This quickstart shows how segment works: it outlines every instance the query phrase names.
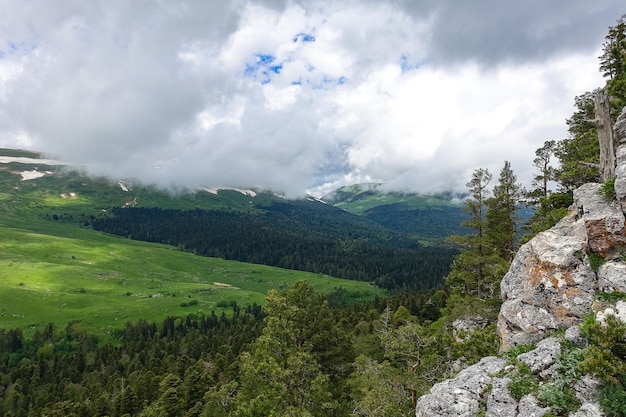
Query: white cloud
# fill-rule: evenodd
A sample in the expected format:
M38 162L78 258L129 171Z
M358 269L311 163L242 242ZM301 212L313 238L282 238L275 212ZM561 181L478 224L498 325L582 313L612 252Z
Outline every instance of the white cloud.
M457 7L450 2L338 2L310 0L299 2L164 2L52 1L44 3L8 0L4 14L11 17L0 30L0 146L31 147L89 167L94 173L137 178L166 185L264 187L297 195L308 190L319 194L332 187L358 181L383 181L395 187L434 191L447 187L462 189L474 168L487 167L496 175L505 160L510 160L521 181L529 180L534 152L545 140L562 138L566 133L565 119L571 115L574 96L602 85L597 60L604 34L621 14L621 5L611 0L592 7L586 1L569 2L570 7L558 9L539 1L518 10L515 17L507 7L486 8L486 2L477 3L475 8Z

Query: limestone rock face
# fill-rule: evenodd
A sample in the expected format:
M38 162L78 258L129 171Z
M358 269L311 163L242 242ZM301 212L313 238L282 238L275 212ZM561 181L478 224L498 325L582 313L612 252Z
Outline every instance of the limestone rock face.
M600 291L605 292L610 292L615 291L626 292L626 263L613 261L609 261L600 266L597 274L598 278L598 286Z
M602 417L605 415L601 411L598 404L592 403L584 403L580 408L572 417Z
M487 409L485 415L485 417L515 416L517 412L518 402L509 394L508 385L511 381L509 377L500 378L494 377L492 380L492 389L487 400Z
M517 356L517 360L527 364L532 373L548 376L551 372L547 372L555 363L557 358L561 353L561 348L559 340L552 337L543 340L537 344L537 347L531 351Z
M621 112L616 121L615 125L613 126L616 138L616 139L619 144L626 143L626 107L624 107Z
M615 138L619 145L616 151L615 190L618 202L621 204L623 210L625 209L626 201L626 123L626 106L619 116L614 126Z
M518 402L509 391L509 386L515 366L502 359L495 357L486 357L476 364L465 369L454 378L434 385L429 394L421 397L417 402L416 417L466 417L484 414L485 417L538 417L546 415L551 411L549 407L543 406L533 394L524 395ZM535 349L517 356L515 362L526 364L534 376L543 384L553 380L561 375L558 360L562 350L560 338L552 337L539 342ZM594 390L599 383L592 378L586 376L577 381L576 394L583 406L576 417L596 416L597 406L592 400Z
M574 204L578 210L584 222L590 249L594 253L598 254L603 258L617 258L626 248L626 236L624 236L625 217L620 205L607 201L600 191L600 184L588 183L578 188L574 193Z
M501 289L503 303L500 311L497 328L503 351L520 344L532 344L544 338L549 333L557 329L566 329L580 320L585 313L589 311L597 285L594 272L584 258L588 247L587 235L584 220L573 215L565 218L551 229L538 235L520 248L508 272L502 280Z
M570 214L551 229L539 234L520 248L501 284L502 305L497 326L502 352L518 344L532 344L542 339L553 330L566 329L579 322L590 309L596 291L626 291L626 263L623 259L626 253L626 220L621 205L602 196L599 184L588 183L574 191L574 203L570 210ZM607 261L595 272L591 269L589 256L595 256ZM623 167L626 175L626 145L622 145L618 151L623 157Z
M626 195L626 144L619 146L616 152L616 168L615 172L616 176L614 185L616 194L617 200L620 204L623 210L625 209ZM626 137L622 140L626 141Z
M496 357L486 357L476 364L469 367L460 372L455 378L436 384L432 387L430 393L419 398L416 409L416 417L447 417L451 416L466 417L476 416L480 409L480 404L487 387L492 383L493 375L503 369L505 361Z

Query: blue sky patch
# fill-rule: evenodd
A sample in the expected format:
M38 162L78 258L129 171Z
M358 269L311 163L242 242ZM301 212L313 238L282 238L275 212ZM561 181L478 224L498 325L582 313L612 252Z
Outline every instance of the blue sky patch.
M275 59L276 58L272 55L266 54L257 54L257 60L260 64L264 64L266 65L272 63Z
M337 78L333 77L325 76L320 81L315 83L308 81L307 82L311 87L311 88L315 90L319 90L330 87L335 86L346 84L348 80L346 76L341 76Z
M271 82L272 75L279 74L283 68L283 63L275 64L276 56L269 54L257 53L255 63L247 63L243 73L245 77L253 79L263 84L267 84Z
M311 34L309 34L301 32L296 35L292 40L295 43L299 41L304 42L315 42L316 40L315 36Z
M30 53L36 49L36 44L33 42L22 42L6 41L6 47L0 49L0 59L11 55L20 54L24 55Z
M399 64L403 73L419 69L420 68L427 63L425 60L415 61L417 62L411 62L409 54L404 54L400 57L400 60Z

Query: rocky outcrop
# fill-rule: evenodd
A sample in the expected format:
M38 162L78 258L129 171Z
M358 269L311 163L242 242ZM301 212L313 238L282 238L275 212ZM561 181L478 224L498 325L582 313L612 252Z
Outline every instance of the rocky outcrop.
M487 389L493 382L493 375L505 368L506 361L495 357L485 357L478 363L463 370L453 379L436 384L431 389L430 394L420 397L417 403L416 412L416 417L444 417L453 416L466 417L475 416L479 411Z
M622 210L626 210L625 203L626 205L626 145L626 120L626 107L624 107L614 126L615 138L619 145L616 151L615 187L616 197L622 208Z
M557 329L564 329L579 321L584 314L589 311L597 285L595 274L586 260L588 245L588 240L584 221L578 214L577 208L571 215L565 218L551 229L538 235L520 248L501 284L501 290L503 302L499 315L497 329L503 351L520 344L526 345L535 343Z
M620 204L603 196L600 184L590 183L582 186L574 191L574 203L570 210L570 214L551 229L536 236L529 242L521 247L501 285L502 304L497 327L501 343L501 350L505 351L516 345L536 343L555 330L566 329L579 322L589 310L597 291L626 291L626 265L622 259L626 251L626 220ZM592 268L593 262L602 264L596 273ZM626 158L626 145L621 145L620 150Z
M459 417L481 415L488 417L538 417L546 415L551 412L550 407L543 406L535 394L540 393L542 388L548 387L562 376L561 361L563 340L577 341L578 335L573 333L562 339L554 337L548 338L538 343L535 349L518 355L510 362L496 357L483 358L480 362L467 368L458 374L456 378L434 385L429 394L421 397L417 402L416 417L435 417L452 416ZM602 416L598 405L593 402L593 393L599 382L589 376L585 376L574 383L575 394L582 407L570 417L581 417ZM522 378L536 380L536 389L532 392L523 394L516 400L511 393L509 386L513 380ZM526 366L530 374L520 374L519 367L523 362ZM552 385L558 389L560 385Z
M518 345L537 345L532 351L518 355L512 363L493 357L484 358L477 364L464 369L456 378L434 385L429 394L418 399L416 416L473 416L481 413L488 417L540 417L551 412L550 407L543 407L534 395L557 381L564 381L561 365L563 340L581 346L586 343L577 325L590 310L595 312L597 320L602 324L610 314L626 323L626 302L618 301L610 305L595 299L598 292L626 291L626 166L626 106L613 129L619 146L616 155L615 199L608 199L603 194L601 184L586 184L574 191L574 202L567 216L551 229L539 234L520 248L501 284L502 304L498 318L497 329L503 353ZM594 398L599 382L588 374L567 382L581 407L569 417L597 417L604 416ZM514 378L519 378L522 362L529 377L536 381L538 388L516 400L509 389ZM563 338L548 337L556 330L565 330Z
M599 291L604 292L610 292L615 291L626 292L626 263L619 261L608 261L599 267L597 274Z

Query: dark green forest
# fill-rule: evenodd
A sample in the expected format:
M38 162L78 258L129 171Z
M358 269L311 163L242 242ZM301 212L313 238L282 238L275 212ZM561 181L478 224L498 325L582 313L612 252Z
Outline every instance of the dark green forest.
M370 208L364 213L364 217L388 228L392 230L399 231L417 236L421 239L436 239L454 234L462 234L468 231L460 225L459 219L463 220L466 216L463 213L460 207L444 206L433 208L412 209L408 207L406 203L396 203Z
M270 353L263 353L265 359L248 357L242 354L262 348L258 340L263 334L268 343L284 336L285 355L296 355L280 366L288 368L297 364L295 357L308 352L319 366L310 371L323 374L328 403L323 415L345 415L352 399L359 396L358 390L352 390L349 385L354 369L353 363L357 355L366 353L375 357L384 357L384 350L376 334L383 324L378 317L386 311L406 304L411 313L422 320L436 320L439 316L438 308L445 300L444 294L423 293L399 296L384 300L378 298L367 303L339 308L329 308L329 301L341 299L341 289L326 297L318 293L302 280L291 289L270 294L268 309L256 305L240 307L235 304L233 316L193 314L183 317L169 317L161 323L142 321L127 324L115 334L119 343L103 345L83 330L79 323L70 323L63 329L57 329L51 324L37 331L32 339L27 340L20 329L0 330L0 415L11 416L207 416L232 415L238 408L243 410L251 400L245 396L261 397L257 391L259 386L251 385L252 371L244 367L255 360L265 361ZM272 320L278 320L279 328L273 331L286 334L267 333ZM306 380L302 375L291 375L295 384L304 384ZM240 415L267 415L258 410ZM272 396L277 403L282 399ZM270 372L262 378L273 376Z
M441 287L457 249L423 246L407 234L388 229L366 219L325 204L307 201L295 201L262 206L264 214L206 210L182 210L151 208L116 208L110 217L94 219L91 224L97 230L138 240L168 244L199 255L260 264L324 274L340 278L370 282L384 289L395 291L413 291Z

